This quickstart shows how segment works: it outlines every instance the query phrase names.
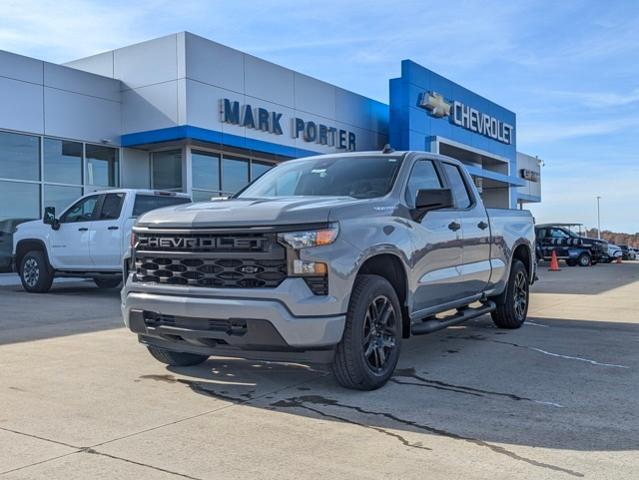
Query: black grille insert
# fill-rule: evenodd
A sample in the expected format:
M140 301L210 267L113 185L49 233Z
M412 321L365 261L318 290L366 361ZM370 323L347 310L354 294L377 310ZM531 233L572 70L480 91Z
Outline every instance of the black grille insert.
M148 232L138 233L135 251L135 281L175 285L181 285L222 288L275 288L287 277L287 269L285 248L277 242L275 233L169 233L165 232L160 233Z
M201 260L198 265L194 265L189 259L172 257L136 256L135 263L135 277L137 281L178 285L183 285L224 288L275 288L287 277L287 268L285 260L249 259L251 258L235 259L231 262L227 259L206 258Z

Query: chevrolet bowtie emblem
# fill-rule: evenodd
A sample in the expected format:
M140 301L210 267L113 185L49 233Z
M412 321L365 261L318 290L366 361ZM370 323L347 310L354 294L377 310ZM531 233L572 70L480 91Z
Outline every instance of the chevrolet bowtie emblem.
M439 118L445 117L450 115L451 108L451 104L446 101L443 96L435 92L424 92L421 97L419 106L428 110L432 116Z

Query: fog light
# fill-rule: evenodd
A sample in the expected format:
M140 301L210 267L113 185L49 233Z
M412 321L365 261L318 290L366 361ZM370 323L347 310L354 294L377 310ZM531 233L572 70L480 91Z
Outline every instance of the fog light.
M293 275L326 275L327 271L327 266L325 263L317 262L310 262L298 259L293 260Z

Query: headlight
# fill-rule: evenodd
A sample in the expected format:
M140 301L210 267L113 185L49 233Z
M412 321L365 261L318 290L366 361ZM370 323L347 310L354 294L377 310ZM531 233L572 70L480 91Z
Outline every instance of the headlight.
M294 232L278 233L278 240L297 250L304 248L321 246L333 243L337 237L339 230L338 224L331 224L328 228L322 229Z

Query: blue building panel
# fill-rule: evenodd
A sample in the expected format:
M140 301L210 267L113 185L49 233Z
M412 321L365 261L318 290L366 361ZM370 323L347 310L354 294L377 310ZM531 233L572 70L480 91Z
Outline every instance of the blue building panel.
M437 137L480 150L487 154L507 159L510 165L509 171L511 176L499 174L499 180L513 187L520 183L516 176L516 117L515 113L410 60L403 60L401 67L401 77L390 80L390 108L389 137L392 146L399 150L430 150L430 137ZM510 196L511 206L515 206L517 197L515 188L511 188ZM428 105L421 104L424 97ZM480 177L482 172L473 172Z

